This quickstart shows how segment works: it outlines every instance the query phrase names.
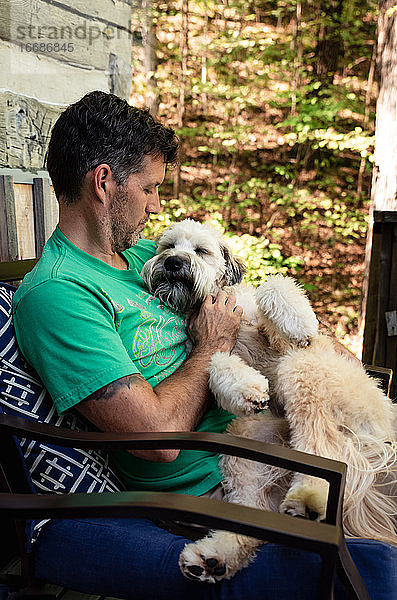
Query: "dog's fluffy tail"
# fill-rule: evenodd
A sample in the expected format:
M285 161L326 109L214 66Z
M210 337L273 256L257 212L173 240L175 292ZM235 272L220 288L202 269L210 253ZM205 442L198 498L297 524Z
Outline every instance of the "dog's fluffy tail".
M345 534L350 537L362 537L373 538L397 545L397 445L395 441L379 441L374 436L360 434L360 439L350 431L350 436L346 438L343 454L340 459L345 461L348 465L343 518Z

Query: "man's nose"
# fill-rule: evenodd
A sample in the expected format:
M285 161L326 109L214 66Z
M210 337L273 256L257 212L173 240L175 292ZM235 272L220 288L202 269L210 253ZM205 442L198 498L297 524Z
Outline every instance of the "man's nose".
M157 189L156 189L152 195L146 209L146 212L158 214L161 210L161 206L159 197L159 193Z

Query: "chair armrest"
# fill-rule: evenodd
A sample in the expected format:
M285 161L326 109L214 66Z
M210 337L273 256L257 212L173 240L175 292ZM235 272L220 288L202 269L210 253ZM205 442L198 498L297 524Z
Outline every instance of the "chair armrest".
M118 433L82 432L53 426L2 413L0 417L0 434L8 434L66 447L84 448L108 450L155 449L163 448L174 449L208 450L260 462L322 478L329 482L329 489L326 522L333 524L339 523L347 468L345 463L294 450L290 448L226 434L193 432L157 433Z
M382 367L374 365L363 365L364 368L368 375L373 378L378 380L380 387L384 393L388 396L390 395L391 386L393 378L393 370L390 368Z
M266 541L280 543L316 552L323 555L329 552L337 552L343 536L340 526L300 519L291 516L202 497L155 492L115 492L92 494L44 494L46 495L0 493L0 518L12 517L17 519L44 518L122 518L133 517L170 520L177 519L200 524L209 528L229 530Z
M14 261L4 262L0 262L0 281L7 282L17 280L21 280L28 272L32 270L36 263L37 263L38 259L27 259Z

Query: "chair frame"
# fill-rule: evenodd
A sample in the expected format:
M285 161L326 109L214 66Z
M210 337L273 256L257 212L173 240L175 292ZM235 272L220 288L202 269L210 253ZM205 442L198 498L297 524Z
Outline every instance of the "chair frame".
M139 517L183 520L218 529L224 529L264 540L311 551L320 555L322 563L317 596L318 600L332 600L334 596L334 575L337 574L351 600L370 600L364 583L349 553L343 533L342 518L343 497L347 466L343 463L279 446L224 434L194 432L190 433L137 433L133 434L72 431L0 413L0 457L1 471L0 516L17 519L20 542L24 583L34 591L34 556L24 551L23 542L24 520L34 518L116 517ZM15 438L21 437L66 447L109 450L154 449L177 449L207 450L233 455L326 479L330 485L325 523L319 523L290 516L204 498L166 493L124 492L94 494L38 495L31 492L24 463Z

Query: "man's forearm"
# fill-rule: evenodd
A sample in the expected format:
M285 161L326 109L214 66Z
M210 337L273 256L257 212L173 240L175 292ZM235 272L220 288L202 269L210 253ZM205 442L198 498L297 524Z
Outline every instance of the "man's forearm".
M210 363L211 353L203 354L197 349L174 374L164 380L154 388L154 392L158 398L162 408L166 409L167 415L163 415L167 421L167 430L172 431L194 430L207 410L211 399L211 395L208 389L208 368Z
M200 421L207 409L210 399L207 368L212 354L195 351L181 368L154 388L139 374L134 374L116 380L96 391L76 406L77 410L102 431L137 432L168 431L180 431L193 430ZM158 451L132 451L135 455L148 460L166 462L176 459L179 450L160 450Z

